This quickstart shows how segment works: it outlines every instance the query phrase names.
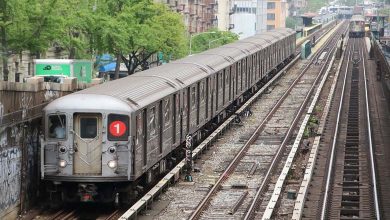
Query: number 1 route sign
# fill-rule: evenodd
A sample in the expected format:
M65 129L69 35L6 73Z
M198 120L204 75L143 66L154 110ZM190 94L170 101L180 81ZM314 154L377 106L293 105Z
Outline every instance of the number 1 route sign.
M127 129L126 124L121 121L112 121L109 126L109 130L110 134L116 137L119 137L125 134Z

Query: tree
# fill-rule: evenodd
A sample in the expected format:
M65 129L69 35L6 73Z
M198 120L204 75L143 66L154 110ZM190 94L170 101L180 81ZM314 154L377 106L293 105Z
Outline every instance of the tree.
M69 53L69 59L82 58L91 58L92 50L90 39L93 35L92 31L95 27L95 22L91 22L91 18L95 19L93 11L93 5L92 1L69 0L65 1L61 1L59 9L58 14L61 19L62 26L61 29L61 37L55 40L56 45L61 48L65 48Z
M177 58L182 57L186 53L185 36L185 30L181 15L169 10L166 5L151 2L150 0L144 0L138 2L130 7L126 7L121 16L131 28L129 33L128 48L124 54L128 54L128 57L123 55L122 57L128 69L128 75L133 74L139 66L143 71L149 67L147 60L154 54L161 51L166 56L172 55Z
M307 5L307 7L305 11L308 12L317 12L321 7L326 6L327 1L317 0L308 0Z
M45 1L37 0L29 0L26 8L26 12L28 16L27 26L26 31L21 37L22 47L28 50L38 58L40 57L42 53L46 52L47 50L56 39L60 39L63 35L62 28L63 30L63 19L59 13L59 11L61 8L61 0L49 0Z
M290 28L295 30L296 26L302 26L302 19L298 19L297 17L292 17L290 16L286 18L285 25L288 28Z
M208 30L208 32L215 32L213 33L209 33L205 34L195 35L192 38L192 52L194 53L198 53L209 49L209 44L211 49L212 48L218 47L225 44L231 43L239 39L239 35L229 31L220 31L215 28L211 28L213 29Z
M9 2L5 0L0 0L0 18L1 16L0 25L0 34L2 47L1 48L1 52L0 56L2 57L3 73L4 80L8 80L8 72L9 74L8 65L8 54L7 29L11 22L10 17L10 13L11 11L9 6Z
M27 50L38 58L50 47L54 45L69 51L69 58L77 58L90 57L94 54L110 53L116 56L118 69L121 59L125 61L129 74L133 73L140 65L142 69L148 68L147 61L151 55L159 52L177 57L185 55L186 46L184 26L181 15L170 11L164 4L157 4L150 0L100 0L96 1L90 0L11 0L0 0L0 40L2 44L0 54L2 58L4 76L8 76L7 62L10 52L17 53Z

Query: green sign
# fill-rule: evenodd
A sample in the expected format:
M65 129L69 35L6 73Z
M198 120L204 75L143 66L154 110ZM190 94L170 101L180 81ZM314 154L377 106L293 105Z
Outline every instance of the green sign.
M78 61L73 64L73 73L74 71L73 77L77 77L80 82L85 82L89 83L91 82L92 74L92 62L88 61L86 62L80 61Z
M36 64L35 69L35 74L38 75L61 75L70 76L70 65L68 64Z

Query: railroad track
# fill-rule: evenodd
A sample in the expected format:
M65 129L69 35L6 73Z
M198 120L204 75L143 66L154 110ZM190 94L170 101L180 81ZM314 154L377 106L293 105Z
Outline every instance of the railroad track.
M338 120L336 125L344 135L340 135L336 138L338 133L335 133L333 143L331 158L336 160L330 161L326 187L332 189L325 192L321 215L321 219L337 217L343 219L350 219L354 218L365 219L381 219L377 214L379 209L378 206L375 172L375 167L373 163L373 154L369 112L367 110L368 106L367 87L366 89L365 54L363 53L364 41L359 39L351 39L349 66L346 77L347 86L343 88L344 96L340 106L343 108L339 111ZM328 197L327 192L331 192Z
M348 45L345 55L346 61L343 68L344 72L343 80L339 80L337 92L340 96L334 96L331 113L328 118L327 128L322 135L320 143L321 147L319 153L319 158L316 167L316 172L311 181L311 185L317 186L309 189L308 200L313 202L305 204L305 208L302 215L302 219L381 219L378 215L379 206L377 198L377 193L375 175L375 166L373 162L373 152L371 138L370 117L368 109L368 100L366 87L366 83L364 43L363 39L350 39Z
M47 218L50 220L62 220L77 219L78 209L62 209Z
M367 70L368 98L369 96L371 123L372 121L373 144L375 148L375 155L378 185L378 190L380 198L379 205L380 203L381 217L383 219L390 219L390 197L390 192L389 188L390 184L390 164L388 159L390 150L389 146L390 140L390 125L389 102L386 98L383 92L383 81L377 79L377 73L378 69L376 60L371 60L369 59L366 66Z
M282 97L275 105L263 121L256 129L224 172L197 208L191 215L190 219L209 218L227 218L226 213L233 214L232 211L237 210L237 206L243 206L245 219L250 219L255 217L255 212L262 201L261 197L263 196L272 177L272 173L277 169L277 166L282 159L287 144L302 113L311 94L314 90L316 84L321 77L320 71L311 75L306 73L309 67L313 64L318 63L319 57L326 51L329 56L333 50L329 51L329 48L333 48L337 42L333 38L328 41L328 45L321 50L312 58L310 63L303 70L299 76L292 84ZM229 210L225 210L221 205L221 199L232 193L230 189L224 190L221 184L231 182L242 177L241 172L236 173L237 167L242 166L242 161L246 162L248 160L258 164L258 168L266 171L265 177L261 175L250 177L260 180L261 184L256 192L256 188L243 190L241 194L237 195L238 198ZM263 158L268 156L270 161L259 161L255 158ZM277 138L269 142L270 135ZM250 159L251 153L255 152L255 156ZM325 66L326 62L321 62L321 66ZM340 31L338 37L342 36ZM235 188L234 192L238 192Z
M179 163L177 167L174 169L165 177L141 199L128 210L120 219L128 219L133 218L138 215L138 213L146 207L150 207L153 201L159 195L161 191L168 187L170 183L177 180L176 174L178 174L184 165L184 163ZM244 142L247 138L234 136L227 145L227 148L221 151L217 149L213 148L214 154L210 156L215 160L216 160L222 163L223 165L212 164L210 172L203 171L206 173L211 173L210 178L213 186L215 177L220 175L215 174L218 170L220 166L224 166L231 161L232 155L236 154L243 143L236 143L235 140L242 139L237 142ZM193 157L198 157L203 150L208 148L214 140L221 138L222 133L227 132L227 128L231 127L234 116L230 118L211 135L194 150ZM200 195L191 194L191 200L180 201L180 199L174 200L180 203L181 209L194 209L193 205L200 201L204 197ZM234 194L231 202L235 203L234 207L229 207L226 212L234 213L241 204L242 201L247 197L247 193L232 193ZM241 165L244 173L246 169L253 170L249 173L259 172L261 170L265 170L266 168L261 168L258 163L255 163L250 160L245 162ZM204 192L208 191L210 184L203 181L199 187L199 185L183 184L187 191L191 188L196 191L200 191ZM244 114L249 106L257 99L258 95L255 95L235 113L236 115L240 115ZM227 187L243 187L242 183L232 181ZM270 105L264 104L259 104L260 108L271 108L276 102ZM257 124L264 119L265 115L262 115L258 118L254 119ZM267 87L267 84L263 90L258 92L257 94L263 94ZM219 153L229 153L228 159ZM253 112L257 113L256 107L251 106ZM291 85L292 81L285 82L286 85ZM239 128L233 126L232 130L239 130ZM258 152L255 152L252 156L256 157ZM193 173L194 179L196 179L196 173ZM283 69L279 75L286 71ZM274 99L279 100L278 96L276 96ZM272 89L275 89L275 86L271 86ZM257 180L254 177L253 181ZM243 126L245 127L247 123Z
M91 204L91 206L83 204L78 205L78 207L68 205L70 206L65 207L53 212L53 210L47 210L43 212L38 213L37 216L28 219L59 220L68 220L85 219L108 220L114 220L119 219L120 215L124 213L124 211L119 209L115 209L108 206L101 207Z

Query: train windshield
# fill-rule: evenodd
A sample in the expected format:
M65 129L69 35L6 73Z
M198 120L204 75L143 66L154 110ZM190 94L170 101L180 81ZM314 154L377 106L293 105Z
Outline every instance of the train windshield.
M57 114L53 115L50 115L48 118L48 136L49 138L58 139L65 139L66 135L66 116L63 114Z
M80 137L83 138L88 139L92 139L96 137L97 136L98 126L98 119L95 117L91 118L87 117L82 117L84 118L80 118Z

